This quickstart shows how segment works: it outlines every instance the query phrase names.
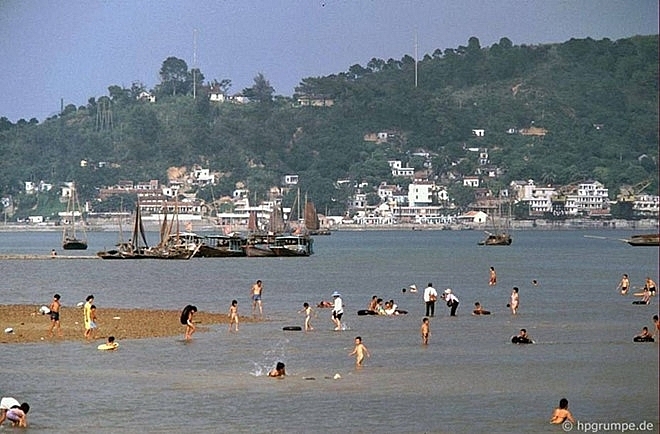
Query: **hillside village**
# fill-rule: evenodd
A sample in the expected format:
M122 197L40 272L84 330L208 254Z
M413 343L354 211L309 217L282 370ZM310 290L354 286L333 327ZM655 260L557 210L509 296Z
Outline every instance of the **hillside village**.
M337 187L348 187L352 192L345 215L335 216L319 214L321 226L330 229L352 226L381 227L398 225L455 229L481 227L513 217L512 208L523 209L529 219L611 219L610 206L618 201L628 202L631 206L634 217L638 219L658 219L660 196L643 193L649 182L622 188L614 201L610 200L608 188L597 180L588 180L567 185L540 185L533 179L513 181L505 188L493 192L488 186L488 181L499 177L502 171L490 162L488 147L464 147L465 155L477 155L478 166L473 175L465 176L450 170L445 173L437 173L433 166L431 153L422 149L411 154L424 160L423 168L419 170L403 164L401 160L388 160L392 178L400 184L383 181L377 186L340 179L335 181ZM250 203L250 190L239 182L230 196L223 196L208 202L196 197L195 189L215 186L221 174L199 166L189 168L172 166L167 173L168 184L163 185L157 180L142 181L124 180L115 185L99 187L96 201L101 202L116 195L129 195L137 197L144 222L161 222L164 213L170 215L177 213L181 221L222 227L225 231L246 229L250 212L256 212L260 227L265 228L274 208L282 206L286 218L299 218L301 204L283 204L283 196L297 188L299 175L289 174L282 177L281 183L270 188L268 201ZM458 184L471 190L474 197L467 210L457 206L448 189L450 184ZM88 224L101 223L119 215L128 216L127 212L96 212L94 204L87 201L84 207ZM37 183L25 181L25 194L33 194L52 190L54 185L44 182ZM385 144L396 132L366 133L364 140ZM26 223L40 225L59 225L58 218L34 215ZM510 129L508 134L544 135L547 131L542 128L519 130ZM73 181L61 185L60 202L66 202L72 190ZM11 210L11 198L3 198L4 211ZM476 137L484 137L484 129L476 129L471 132ZM94 163L82 159L79 166L87 167ZM376 193L377 203L368 199ZM99 162L95 166L104 167L108 162Z

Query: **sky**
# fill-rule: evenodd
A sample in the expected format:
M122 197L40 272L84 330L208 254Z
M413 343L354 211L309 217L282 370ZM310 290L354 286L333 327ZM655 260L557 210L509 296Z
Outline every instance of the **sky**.
M658 34L658 0L283 0L0 0L0 115L13 122L35 118L41 121L59 112L61 104L86 105L89 98L108 95L108 87L116 84L128 89L136 81L151 89L160 82L159 71L165 59L172 56L185 60L189 68L198 67L207 80L231 79L230 93L237 93L254 84L254 77L261 72L279 95L290 96L304 78L325 76L347 71L354 64L365 66L373 58L399 60L406 55L415 56L415 45L420 59L436 50L466 46L470 37L477 37L482 47L488 47L507 36L515 46L565 42L572 38L617 39L640 35Z

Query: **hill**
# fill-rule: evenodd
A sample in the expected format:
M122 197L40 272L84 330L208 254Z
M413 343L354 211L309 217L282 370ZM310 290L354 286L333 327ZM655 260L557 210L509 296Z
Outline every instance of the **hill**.
M465 152L467 148L488 148L490 165L498 170L498 178L488 182L494 191L514 180L535 179L538 183L565 184L588 179L598 179L615 195L620 186L652 179L648 192L658 192L658 35L616 40L572 39L564 43L533 46L515 46L506 37L490 47L481 47L477 38L470 38L466 46L432 52L417 62L408 55L400 60L371 59L365 66L353 65L344 73L302 79L293 98L275 96L265 76L256 76L254 86L241 92L251 102L211 102L208 94L228 83L204 82L201 70L188 71L186 63L172 57L164 60L160 84L149 91L155 102L139 97L147 90L137 82L129 90L112 84L108 96L92 97L85 107L66 106L61 114L41 122L21 120L14 124L0 117L0 196L20 198L24 206L37 206L36 199L21 197L25 181L58 183L75 179L82 200L96 197L96 188L126 179L139 181L158 179L165 183L168 167L202 165L222 175L213 192L199 192L204 197L229 195L240 181L251 191L251 198L266 199L270 186L279 185L284 174L299 174L301 190L312 196L320 209L337 215L346 211L348 191L336 188L337 179L369 182L373 187L382 181L393 181L387 161L395 158L419 170L429 163L414 154L420 149L432 155L429 176L440 181L475 174L479 154ZM365 135L388 132L388 142L365 141ZM174 74L177 67L186 74Z

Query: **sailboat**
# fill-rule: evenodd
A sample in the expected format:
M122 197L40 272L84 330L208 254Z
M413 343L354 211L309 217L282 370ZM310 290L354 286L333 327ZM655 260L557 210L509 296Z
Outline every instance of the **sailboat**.
M331 233L329 229L320 227L320 224L317 211L313 202L305 200L305 204L304 215L304 219L305 227L309 235L330 235Z
M62 248L65 250L86 250L88 246L86 234L84 227L81 224L81 231L82 235L79 236L76 230L76 218L80 217L82 221L82 213L75 187L75 183L71 183L71 186L67 203L67 208L66 212L67 220L67 224L64 226L62 238Z
M479 242L478 245L497 246L508 246L512 244L512 238L508 232L511 207L509 202L509 213L506 222L505 229L499 229L492 216L489 217L493 223L496 232L493 233L486 231L487 235L485 239ZM500 206L500 214L501 216L501 203Z

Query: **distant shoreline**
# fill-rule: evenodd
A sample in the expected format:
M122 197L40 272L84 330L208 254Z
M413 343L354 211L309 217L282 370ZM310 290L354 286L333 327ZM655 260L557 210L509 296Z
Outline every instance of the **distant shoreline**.
M650 231L658 231L659 223L657 219L629 220L614 219L610 220L572 219L561 221L551 221L543 219L533 220L515 220L510 222L511 231L534 230L624 230L649 232ZM493 225L480 224L458 225L443 226L439 225L403 223L401 224L375 225L343 224L329 228L333 232L365 231L438 230L465 230L492 231L496 229ZM27 224L7 223L0 225L0 232L62 232L62 226L43 224ZM92 223L86 228L87 232L119 232L119 224ZM223 231L223 227L208 223L195 222L193 232L214 232L218 233ZM151 225L147 224L147 231L159 231L159 224ZM238 232L245 231L245 228L232 228Z

